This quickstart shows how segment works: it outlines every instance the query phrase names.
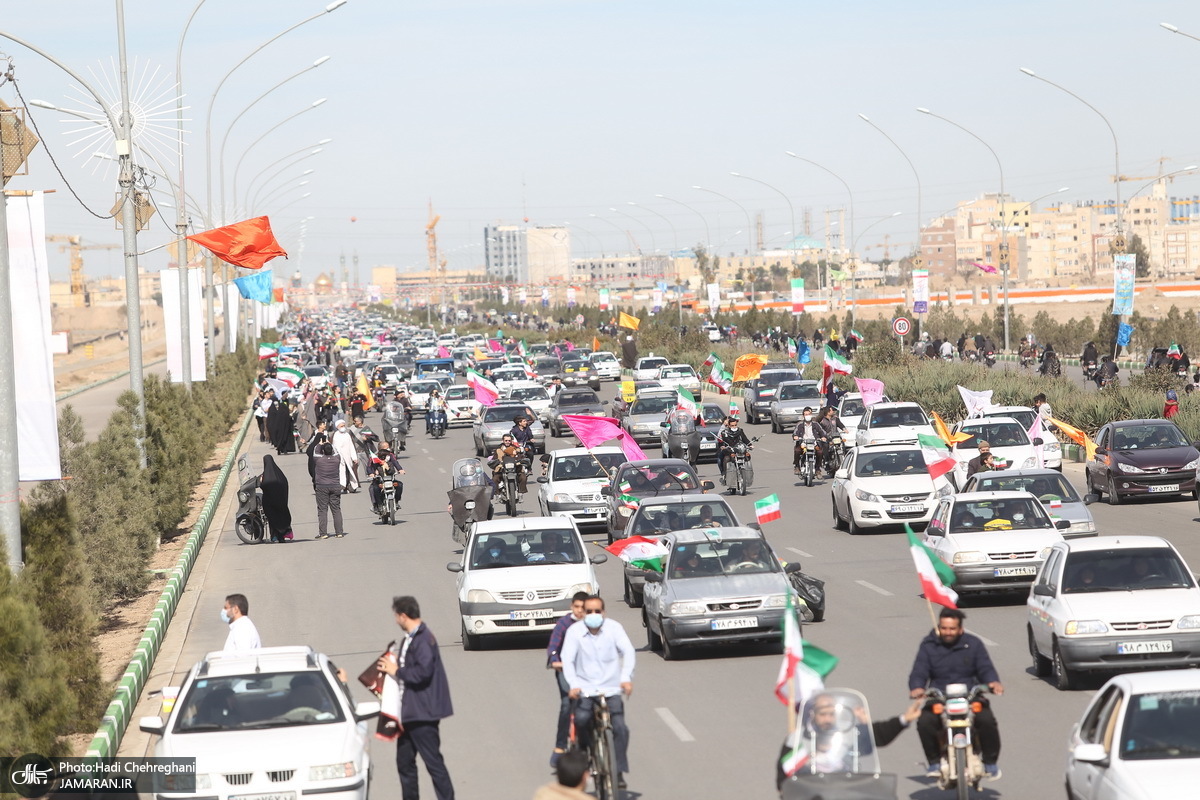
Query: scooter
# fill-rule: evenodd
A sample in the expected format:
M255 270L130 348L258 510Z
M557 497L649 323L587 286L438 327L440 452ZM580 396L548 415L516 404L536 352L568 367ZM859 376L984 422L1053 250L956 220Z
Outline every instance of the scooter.
M514 518L517 514L517 506L520 500L519 483L519 470L524 469L528 475L529 461L523 458L519 459L511 456L505 456L501 464L501 471L498 477L496 494L498 499L502 501L509 516Z
M440 409L432 410L427 413L428 433L436 439L445 436L447 428L447 415L445 410Z
M267 541L271 538L270 529L262 502L262 492L258 484L260 476L254 476L244 481L238 491L239 508L235 520L235 531L239 539L245 544L255 544Z
M983 708L982 696L988 691L987 685L977 685L969 689L966 684L948 684L944 694L935 689L929 689L926 695L934 714L941 717L945 733L940 762L939 789L956 789L958 800L969 800L972 789L978 790L985 773L983 763L973 744L973 721L975 714Z
M984 362L987 367L990 368L994 367L996 363L995 353L992 351L986 351L984 354Z

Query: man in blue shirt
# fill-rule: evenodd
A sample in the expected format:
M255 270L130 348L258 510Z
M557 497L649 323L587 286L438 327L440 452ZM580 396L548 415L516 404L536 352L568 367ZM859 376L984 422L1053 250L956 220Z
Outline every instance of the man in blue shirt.
M550 760L551 767L556 767L560 756L565 750L568 743L571 704L569 696L570 687L563 674L563 664L561 660L561 650L568 628L584 618L584 605L589 593L581 591L573 594L570 611L558 620L551 634L547 650L547 666L554 671L555 676L560 695L560 705L554 750Z

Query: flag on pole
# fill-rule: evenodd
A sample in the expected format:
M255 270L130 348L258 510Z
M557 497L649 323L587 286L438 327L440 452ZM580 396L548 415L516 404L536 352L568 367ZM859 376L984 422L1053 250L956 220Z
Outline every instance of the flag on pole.
M604 548L608 552L631 566L641 569L663 572L663 562L670 552L665 546L655 539L642 536L632 536L618 540Z
M528 358L528 350L526 341L523 337L518 343L518 351L519 355L523 358Z
M686 389L677 389L677 408L687 412L694 417L699 416L700 412L699 404L691 393Z
M856 329L852 328L848 337L860 343L864 341L863 335Z
M811 644L805 645L802 640L799 622L790 592L783 624L783 635L784 653L775 688L776 697L786 706L791 702L802 706L810 697L823 689L824 679L838 663L837 657ZM792 679L797 679L798 689L794 697L789 698L785 688Z
M973 266L988 274L996 274L999 270L993 265L977 262L971 262L972 266Z
M234 279L234 283L242 297L269 305L273 299L273 275L272 270L265 270L254 274L242 276Z
M1032 423L1027 433L1031 443L1039 439L1044 439L1047 434L1043 428L1040 415L1035 415ZM1043 454L1043 445L1034 444L1036 463L1035 467L1042 468L1045 466Z
M710 352L708 356L699 369L703 369L709 367L715 363L717 363L719 360L715 353Z
M798 347L794 338L788 336L787 341L787 351L790 359L796 359L798 354Z
M1078 444L1085 447L1086 460L1090 462L1094 458L1097 445L1086 432L1059 420L1054 418L1049 418L1048 422L1056 427Z
M466 369L466 375L467 383L472 387L475 399L483 406L494 406L499 397L499 392L495 384L473 369Z
M820 391L821 395L827 395L834 375L839 374L850 375L853 371L853 366L827 343L824 352L824 358Z
M489 356L480 350L479 346L475 346L473 353L473 359L477 362L482 361L489 358Z
M953 569L943 561L938 556L916 537L910 526L906 524L905 527L910 549L925 598L948 608L957 608L958 595L949 587L956 581Z
M197 233L186 237L209 250L222 261L247 269L260 269L269 261L278 256L288 257L272 233L268 217L262 216L219 228Z
M1181 358L1181 351L1178 345L1175 341L1172 341L1170 346L1167 351L1166 355L1171 358L1177 359Z
M359 373L356 383L356 391L360 393L364 396L363 408L364 412L374 407L375 403L373 395L368 384L367 379L365 374Z
M593 338L592 347L593 352L597 352L600 351L601 343L598 337L594 336Z
M640 323L640 319L623 312L619 312L618 317L618 327L625 328L636 331L639 329Z
M707 383L713 386L722 394L728 394L732 386L732 376L729 372L725 370L722 362L714 353L710 353L709 357L705 363L711 365L710 371L706 379Z
M810 347L807 341L802 339L798 344L797 349L797 354L796 358L799 364L807 364L811 362L811 352Z
M940 437L926 434L918 434L918 442L928 470L932 478L935 479L952 471L957 466L957 462L952 455L945 450L947 446Z
M931 411L931 416L935 431L943 441L947 447L952 447L956 443L970 439L972 435L962 432L951 434L947 425L937 411Z
M277 379L282 380L290 386L294 387L300 384L306 376L301 370L293 367L283 366L276 369L276 374Z
M982 417L984 414L993 404L992 400L993 390L975 391L969 390L958 384L957 388L966 408L968 418L979 416Z
M450 350L443 346L439 346L437 352L437 358L441 359L452 358Z
M762 369L770 358L764 354L746 354L736 358L732 378L732 382L738 382L752 380L758 377Z
M260 361L276 357L278 354L278 350L276 344L268 344L264 343L259 345L258 350L258 357Z
M760 525L768 522L781 520L781 512L780 499L778 494L772 494L754 503L757 521Z
M870 407L876 403L881 402L885 391L885 386L883 382L875 379L858 378L854 378L857 387L862 396L861 399L864 407Z

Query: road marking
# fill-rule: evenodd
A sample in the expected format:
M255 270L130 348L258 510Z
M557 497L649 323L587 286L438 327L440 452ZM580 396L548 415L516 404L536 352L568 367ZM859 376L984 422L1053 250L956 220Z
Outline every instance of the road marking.
M763 447L760 446L759 448L762 452L773 453L774 451L767 448Z
M792 552L802 557L806 558L810 558L815 557L809 553L794 547L788 547L787 549Z
M694 742L695 738L672 713L668 708L662 707L654 709L667 727L678 737L681 742Z
M972 633L985 644L991 647L999 647L998 643L988 638L977 632L972 630L971 633Z
M425 448L421 448L422 453L428 454L429 452L429 450Z
M440 473L445 474L447 473L447 470L443 467L439 467L438 470Z
M856 580L855 582L860 585L883 596L893 596L893 593L869 582L862 580Z

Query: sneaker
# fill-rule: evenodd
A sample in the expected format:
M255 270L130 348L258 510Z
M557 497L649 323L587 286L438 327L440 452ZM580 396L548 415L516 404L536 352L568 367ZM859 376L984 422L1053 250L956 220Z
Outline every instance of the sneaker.
M939 778L941 775L941 767L939 762L929 762L925 773L925 777L930 778Z
M563 752L555 750L551 755L549 762L552 769L556 767Z
M320 533L315 536L315 539L325 539L329 538L328 534L322 533Z
M984 769L985 775L988 780L998 780L1002 775L1001 771L997 764L984 764Z
M618 790L623 790L627 789L627 783L623 773L618 773L617 786Z
M346 534L344 533L338 533L334 535L337 538L345 538Z

